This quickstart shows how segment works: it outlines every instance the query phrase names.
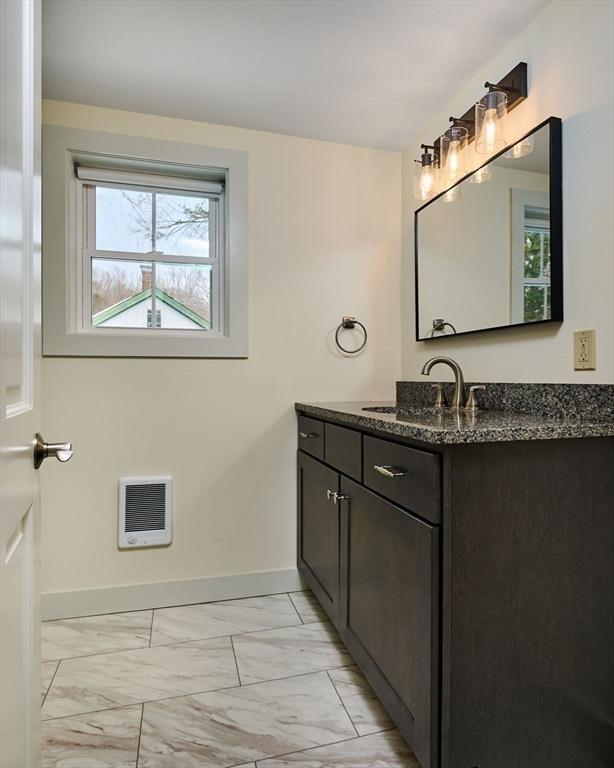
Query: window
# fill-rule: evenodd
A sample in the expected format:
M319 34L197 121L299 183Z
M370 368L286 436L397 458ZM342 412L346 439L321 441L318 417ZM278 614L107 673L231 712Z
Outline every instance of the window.
M220 255L223 238L223 184L219 182L200 182L78 165L75 169L82 220L81 254L82 258L82 294L81 313L84 330L107 332L109 328L140 329L148 333L171 329L178 332L219 332L223 330L221 305L223 293L224 265Z
M43 126L43 355L154 357L247 357L248 282L247 235L247 154L239 151L73 129L59 126Z

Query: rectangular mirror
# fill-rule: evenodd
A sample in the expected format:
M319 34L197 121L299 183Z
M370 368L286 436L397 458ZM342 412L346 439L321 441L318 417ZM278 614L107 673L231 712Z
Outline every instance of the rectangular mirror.
M475 172L463 178L447 192L443 192L415 212L416 340L423 340L508 327L563 320L562 255L562 177L561 119L552 117L514 144L510 145Z

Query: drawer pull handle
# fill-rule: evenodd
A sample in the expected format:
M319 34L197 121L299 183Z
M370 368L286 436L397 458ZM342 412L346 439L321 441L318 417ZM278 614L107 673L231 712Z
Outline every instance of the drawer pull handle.
M403 476L407 475L407 471L393 467L389 465L374 465L373 469L380 474L386 477L390 478Z
M316 438L318 434L313 433L309 433L301 431L299 431L299 436L304 439L309 439Z
M338 492L328 489L327 488L326 495L327 499L332 501L336 505L341 501L350 499L350 495L339 494Z

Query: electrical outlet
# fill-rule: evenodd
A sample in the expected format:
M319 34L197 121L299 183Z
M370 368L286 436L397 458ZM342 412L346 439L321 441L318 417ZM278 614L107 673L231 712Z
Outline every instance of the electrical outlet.
M588 329L574 332L574 370L596 370L596 333L595 329Z

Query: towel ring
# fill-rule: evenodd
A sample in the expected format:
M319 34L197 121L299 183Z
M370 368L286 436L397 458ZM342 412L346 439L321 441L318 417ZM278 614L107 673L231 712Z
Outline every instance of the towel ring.
M349 316L343 316L340 324L337 328L335 334L335 343L340 350L346 354L356 354L364 348L367 342L367 331L364 325L353 317ZM339 340L339 334L342 329L354 329L357 325L362 329L364 336L362 343L357 348L352 350L343 347Z
M453 334L457 333L455 326L448 322L443 319L434 319L432 322L432 327L426 335L434 339L436 331L441 331L443 335L450 335L445 333L445 327L447 326L452 329Z

